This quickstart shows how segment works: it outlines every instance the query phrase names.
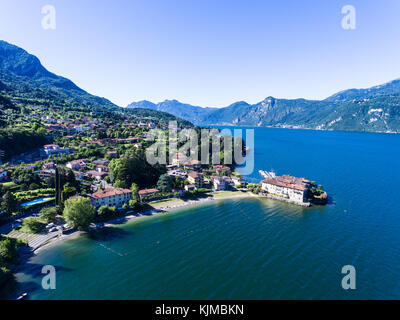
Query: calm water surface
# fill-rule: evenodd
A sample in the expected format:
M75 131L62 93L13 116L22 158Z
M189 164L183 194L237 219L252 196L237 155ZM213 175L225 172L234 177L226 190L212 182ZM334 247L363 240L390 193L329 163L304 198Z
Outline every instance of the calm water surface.
M400 135L255 128L255 172L246 180L257 182L261 179L258 169L273 169L279 174L303 176L321 183L334 200L326 207L303 208L270 200L248 199L219 201L143 219L101 231L96 234L66 241L41 252L30 260L26 271L18 275L19 284L14 294L29 291L31 299L385 299L400 299L400 198L399 194L400 170ZM48 264L55 265L57 272L57 290L41 290L41 267ZM354 265L357 271L357 290L342 290L341 285L343 265Z

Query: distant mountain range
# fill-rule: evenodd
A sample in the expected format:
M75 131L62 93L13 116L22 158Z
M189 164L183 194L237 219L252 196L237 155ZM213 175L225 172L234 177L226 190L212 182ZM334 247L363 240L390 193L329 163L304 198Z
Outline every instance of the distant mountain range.
M367 89L353 89L342 91L323 100L290 99L278 99L271 96L256 104L249 104L243 101L234 103L224 108L204 108L182 103L176 100L167 100L157 104L147 101L136 102L129 105L127 109L119 107L105 98L94 96L81 89L68 79L54 74L45 69L37 57L16 46L0 40L0 96L13 97L46 101L68 108L87 106L96 108L100 110L129 111L148 116L161 117L168 119L182 118L198 125L223 125L264 126L329 130L384 132L400 133L400 79ZM133 108L146 110L128 110Z
M175 100L169 100L156 104L146 101L129 104L128 108L145 108L164 111L185 119L199 125L227 125L250 126L263 126L310 129L379 132L400 133L400 79L385 84L366 89L350 89L335 94L323 100L290 99L278 99L271 96L256 104L249 104L243 101L234 103L224 108L203 108L184 104Z
M144 101L134 102L127 106L127 108L143 108L161 111L173 114L181 118L185 119L194 123L202 123L204 118L209 114L219 109L215 108L204 108L187 104L182 103L176 100L166 100L157 104L151 102L146 100L142 100Z

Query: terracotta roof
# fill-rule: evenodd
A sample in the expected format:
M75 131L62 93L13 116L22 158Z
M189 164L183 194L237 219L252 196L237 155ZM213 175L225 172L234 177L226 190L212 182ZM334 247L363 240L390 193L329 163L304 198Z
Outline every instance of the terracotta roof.
M193 171L191 172L187 175L193 178L203 177L202 176L204 175L202 173L198 173L198 172Z
M289 175L284 175L282 176L278 176L274 178L261 181L263 182L261 183L265 183L278 186L283 187L304 191L308 189L310 185L310 181L306 179L302 178L293 177Z
M111 197L112 196L124 194L131 193L132 191L128 189L118 188L111 188L113 189L99 190L92 194L91 195L92 198L100 199L101 198Z
M160 191L157 189L142 189L144 190L139 190L139 195L142 195L152 193L156 193Z
M187 166L196 165L200 165L201 163L201 161L197 160L192 160L191 162L187 162L183 164Z
M89 162L89 160L87 159L80 159L76 160L73 160L67 163L70 164L79 164L87 162Z

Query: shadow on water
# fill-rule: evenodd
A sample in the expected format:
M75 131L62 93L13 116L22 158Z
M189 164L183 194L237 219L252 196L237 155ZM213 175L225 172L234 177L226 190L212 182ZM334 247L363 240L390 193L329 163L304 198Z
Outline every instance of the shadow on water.
M32 263L28 260L34 255L26 252L23 256L19 264L14 266L12 270L14 274L10 278L0 289L0 299L11 300L15 300L21 295L26 292L26 293L30 294L38 290L43 290L40 284L43 277L48 273L42 273L42 269L45 265ZM25 281L22 283L18 281L15 275L17 273L23 273L26 275L38 280L39 281ZM54 265L55 270L58 272L71 272L73 269L58 265Z
M31 276L35 278L40 277L40 278L44 276L42 272L43 264L38 264L27 262L25 262L23 266L23 272L23 273ZM72 270L73 269L57 265L54 265L55 270L57 270L57 272L71 272Z
M327 205L336 205L336 203L333 197L328 194L327 203Z
M109 227L102 227L104 228L97 229L89 232L88 235L90 239L98 241L109 241L117 239L120 239L129 235L129 232L119 228Z
M0 288L0 299L3 300L15 300L21 295L26 292L30 293L41 289L41 286L37 283L33 281L25 282L23 285L16 280L15 276L11 276L9 280Z

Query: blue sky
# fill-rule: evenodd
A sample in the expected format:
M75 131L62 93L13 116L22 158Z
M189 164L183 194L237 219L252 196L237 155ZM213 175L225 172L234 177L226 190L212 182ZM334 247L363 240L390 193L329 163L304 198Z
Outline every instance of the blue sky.
M229 0L141 0L83 0L0 0L0 39L16 44L38 57L46 68L55 73L69 78L88 92L105 97L122 107L131 102L145 99L155 102L171 99L202 106L222 107L239 100L255 103L267 97L320 99L347 88L372 86L400 77L400 1L396 0L300 0ZM349 4L356 8L356 30L345 30L341 27L342 7ZM41 25L43 6L49 4L56 8L56 30L44 30Z

